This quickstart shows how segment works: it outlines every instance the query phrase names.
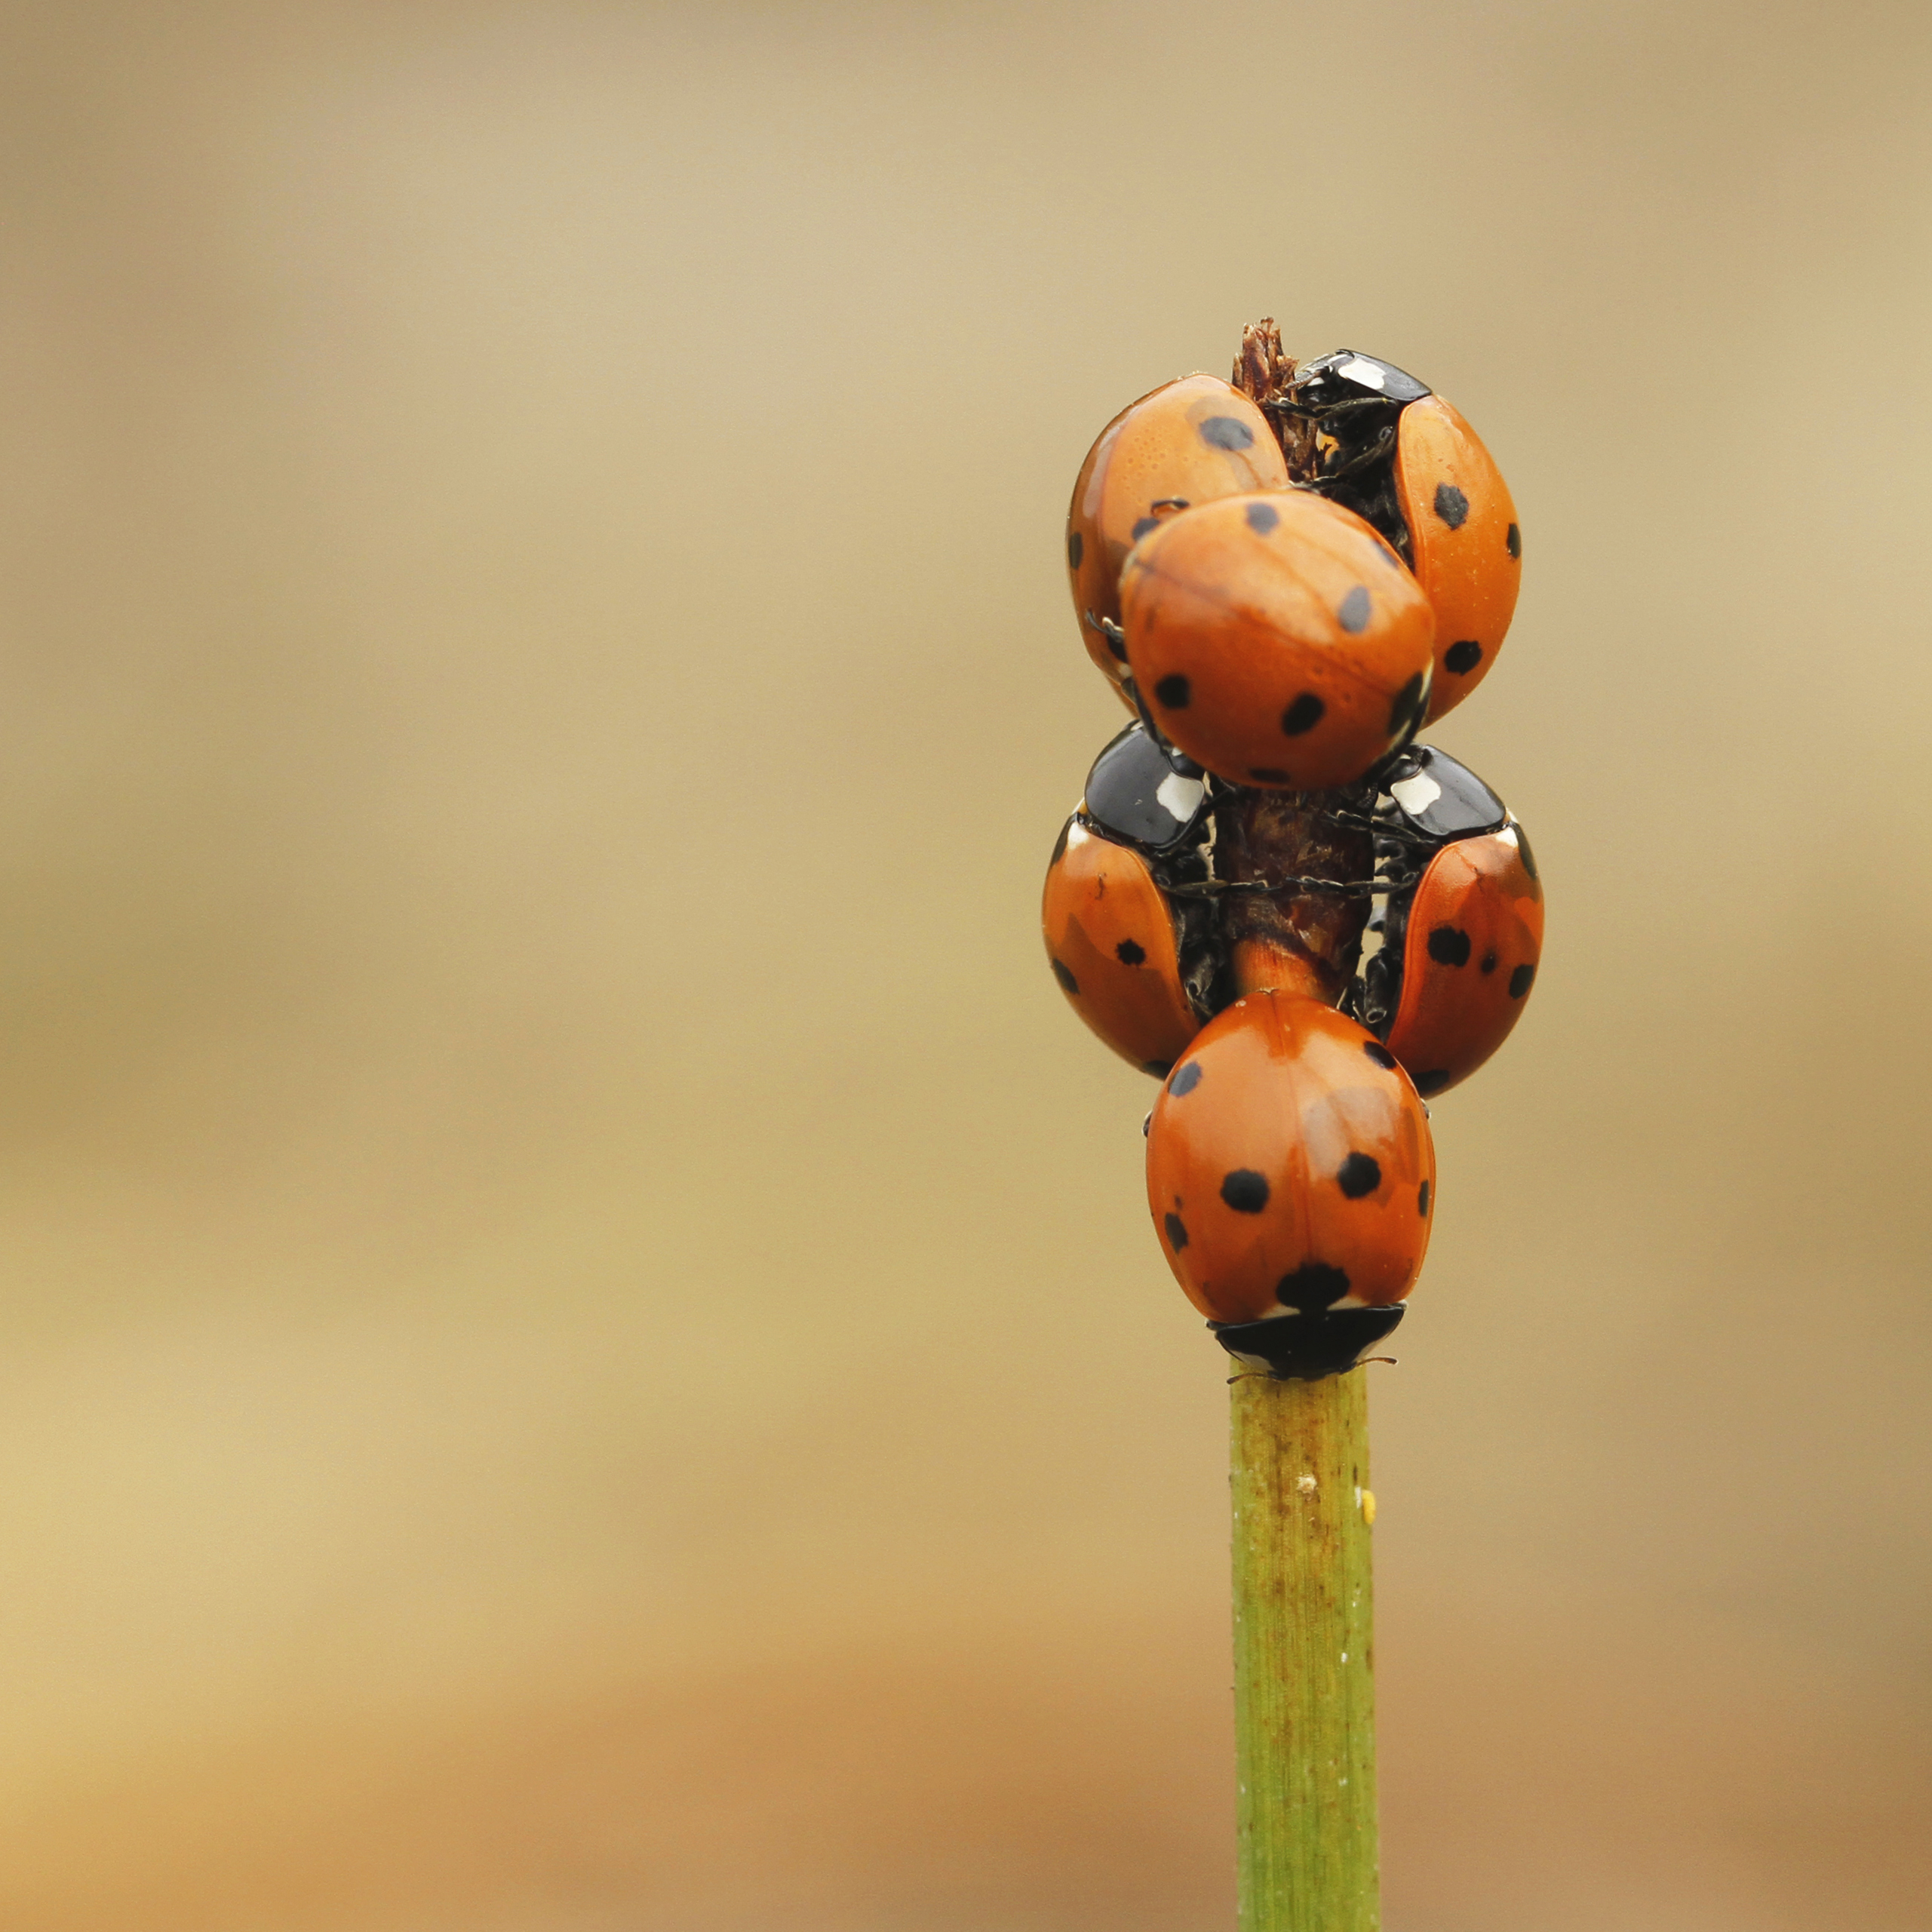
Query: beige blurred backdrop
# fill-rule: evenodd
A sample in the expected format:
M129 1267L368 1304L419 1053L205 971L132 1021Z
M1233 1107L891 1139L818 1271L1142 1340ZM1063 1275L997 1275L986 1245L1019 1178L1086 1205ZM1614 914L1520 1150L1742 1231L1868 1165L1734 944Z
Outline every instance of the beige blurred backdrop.
M1387 1915L1391 1932L1906 1932L1932 1921L1925 1073L1932 1060L1927 307L1932 296L1932 17L1911 5L62 5L0 14L0 1925L32 1932L1197 1932L1232 1925L1223 1359L1169 1280L1139 1194L1145 1081L1087 1037L1044 970L1036 894L1058 822L1119 714L1081 653L1060 566L1064 499L1089 439L1123 404L1176 373L1226 367L1245 321L1272 312L1299 354L1358 346L1423 373L1479 425L1522 506L1527 589L1500 668L1436 736L1497 784L1534 835L1553 904L1544 976L1509 1051L1436 1107L1441 1212L1396 1368L1374 1368Z

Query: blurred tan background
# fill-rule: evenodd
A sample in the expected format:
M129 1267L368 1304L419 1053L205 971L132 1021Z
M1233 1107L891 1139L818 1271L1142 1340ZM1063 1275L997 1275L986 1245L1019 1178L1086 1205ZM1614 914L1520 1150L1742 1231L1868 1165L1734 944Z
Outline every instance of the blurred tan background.
M1039 953L1036 893L1055 831L1119 714L1080 650L1059 558L1070 479L1109 415L1171 374L1227 367L1244 321L1273 312L1300 354L1359 346L1424 374L1479 425L1522 505L1527 589L1501 668L1436 736L1497 785L1532 831L1553 899L1540 990L1501 1061L1436 1107L1441 1215L1397 1369L1375 1368L1385 1841L1390 1932L1892 1932L1932 1922L1925 1072L1932 1060L1927 306L1932 296L1932 18L1906 5L60 5L0 16L0 1925L38 1932L1194 1932L1232 1925L1222 1359L1168 1279L1138 1193L1145 1080L1105 1055L1065 1009Z

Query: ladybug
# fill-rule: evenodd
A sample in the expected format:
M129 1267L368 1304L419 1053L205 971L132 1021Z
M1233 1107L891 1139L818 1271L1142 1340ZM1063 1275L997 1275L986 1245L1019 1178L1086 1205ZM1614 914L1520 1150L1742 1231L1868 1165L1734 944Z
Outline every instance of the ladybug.
M1444 399L1402 370L1374 358L1345 349L1301 366L1276 408L1312 425L1317 460L1313 487L1362 516L1393 544L1412 570L1436 614L1436 675L1427 722L1439 718L1467 696L1488 673L1508 629L1519 591L1521 538L1515 507L1499 469L1467 422Z
M1519 1018L1537 975L1544 926L1543 895L1528 840L1499 797L1469 769L1433 747L1418 746L1402 757L1381 781L1387 799L1375 812L1378 858L1408 882L1391 894L1381 926L1382 946L1365 961L1344 1003L1381 1038L1424 1095L1434 1095L1464 1080L1497 1050Z
M1146 1153L1148 1204L1172 1269L1189 1300L1214 1323L1230 1351L1255 1356L1279 1375L1332 1374L1393 1328L1427 1252L1436 1170L1432 1141L1422 1102L1387 1049L1357 1021L1307 997L1264 990L1239 999L1202 1029L1167 1079L1151 1115Z
M1089 655L1132 708L1133 698L1124 688L1129 671L1120 631L1119 578L1123 564L1132 545L1164 514L1224 496L1287 485L1286 463L1274 432L1255 402L1216 376L1197 373L1167 383L1127 407L1105 428L1088 454L1075 484L1067 524L1066 554L1075 608Z
M1203 1016L1188 988L1190 975L1204 984L1212 972L1196 937L1206 914L1195 905L1180 911L1163 889L1146 856L1131 846L1111 840L1077 812L1064 825L1050 861L1043 892L1042 923L1049 964L1061 989L1086 1025L1110 1049L1146 1072L1163 1078L1201 1027Z
M1185 510L1157 524L1130 551L1120 582L1126 650L1137 691L1164 737L1209 771L1233 784L1298 791L1325 790L1353 784L1413 735L1427 711L1433 661L1434 619L1429 602L1391 547L1361 517L1315 494L1283 491L1230 496Z

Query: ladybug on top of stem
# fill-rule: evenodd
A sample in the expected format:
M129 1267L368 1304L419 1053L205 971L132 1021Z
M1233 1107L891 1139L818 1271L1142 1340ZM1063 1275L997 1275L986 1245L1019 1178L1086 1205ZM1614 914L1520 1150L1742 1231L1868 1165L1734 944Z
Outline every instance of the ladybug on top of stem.
M1436 613L1436 674L1427 721L1438 719L1465 698L1487 673L1509 628L1520 584L1521 533L1508 488L1485 446L1458 411L1415 378L1381 360L1344 349L1301 366L1270 409L1312 429L1316 462L1311 483L1322 494L1358 512L1393 545L1411 567Z
M1379 1036L1425 1096L1439 1093L1466 1079L1497 1051L1519 1018L1536 975L1544 929L1543 895L1528 840L1500 798L1469 769L1433 747L1418 746L1402 756L1382 781L1387 799L1374 815L1378 859L1407 882L1391 894L1380 927L1381 948L1367 959L1344 1003Z
M1123 689L1129 672L1120 634L1119 579L1123 564L1132 546L1165 514L1233 494L1285 486L1289 478L1283 453L1265 416L1251 399L1218 377L1197 373L1166 384L1135 402L1110 422L1092 447L1077 479L1067 515L1066 553L1074 600L1088 654L1131 708L1132 697Z
M1435 622L1429 601L1387 542L1359 515L1312 493L1282 491L1223 498L1161 521L1134 545L1122 573L1121 597L1127 653L1138 692L1162 733L1190 758L1232 784L1306 791L1352 785L1413 734L1427 711Z
M1203 1027L1169 1077L1150 1119L1147 1150L1147 1201L1172 1270L1191 1301L1215 1323L1239 1327L1223 1344L1289 1375L1333 1373L1394 1325L1390 1311L1414 1285L1427 1247L1436 1163L1425 1110L1390 1052L1359 1023L1311 997L1262 990L1239 999Z

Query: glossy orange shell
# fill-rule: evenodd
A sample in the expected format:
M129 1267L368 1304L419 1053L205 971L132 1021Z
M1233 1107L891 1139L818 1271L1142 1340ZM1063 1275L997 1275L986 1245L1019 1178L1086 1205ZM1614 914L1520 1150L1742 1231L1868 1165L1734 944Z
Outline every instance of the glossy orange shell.
M1073 819L1064 830L1046 877L1041 914L1046 948L1055 976L1076 1012L1104 1044L1144 1071L1163 1076L1202 1025L1183 990L1175 923L1166 898L1139 853L1101 837Z
M1455 409L1433 394L1408 405L1400 415L1394 473L1396 496L1409 529L1415 576L1433 606L1436 617L1436 671L1428 720L1439 717L1466 697L1488 674L1509 628L1519 590L1521 540L1515 507L1501 474L1483 444Z
M1134 546L1122 575L1122 598L1129 660L1140 693L1162 729L1180 749L1218 776L1239 784L1301 790L1326 789L1355 782L1414 726L1427 699L1435 633L1431 606L1394 551L1355 514L1310 493L1285 491L1224 498L1169 518Z
M1261 412L1249 398L1215 376L1196 374L1168 383L1131 405L1106 427L1091 450L1076 481L1067 520L1067 560L1074 601L1084 643L1092 661L1118 687L1127 670L1098 627L1098 619L1120 620L1119 578L1123 564L1142 526L1156 516L1155 503L1181 499L1190 505L1285 484L1288 474L1280 447Z
M1525 862L1525 846L1513 823L1496 833L1455 840L1436 854L1415 889L1405 930L1402 990L1386 1043L1424 1095L1438 1094L1469 1077L1497 1050L1520 1016L1536 974L1544 931L1544 905L1540 882Z
M1284 1306L1387 1305L1405 1296L1421 1268L1430 1230L1435 1158L1427 1117L1412 1086L1371 1033L1331 1007L1300 996L1266 991L1247 995L1209 1022L1176 1066L1153 1107L1147 1146L1149 1208L1175 1276L1197 1310L1218 1322L1242 1322L1280 1313Z

